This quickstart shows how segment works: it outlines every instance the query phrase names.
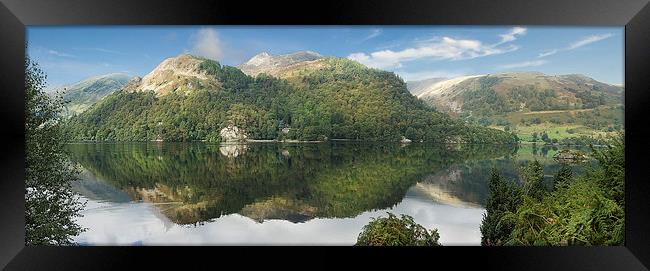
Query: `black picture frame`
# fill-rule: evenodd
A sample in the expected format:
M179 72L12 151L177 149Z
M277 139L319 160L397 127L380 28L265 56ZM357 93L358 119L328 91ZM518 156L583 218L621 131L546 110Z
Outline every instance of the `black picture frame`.
M428 263L435 267L454 266L509 270L647 270L650 265L650 200L650 183L643 169L648 159L642 154L649 149L645 130L646 118L646 105L650 103L650 7L647 0L506 0L494 1L472 0L418 1L411 0L294 2L290 1L177 1L75 0L53 1L0 0L0 118L6 138L2 154L0 192L0 266L10 270L70 270L125 269L139 265L181 263L186 269L190 266L203 267L201 261L234 261L247 267L273 265L307 267L343 266L341 262L346 259L365 266L375 264L396 263L404 268L408 264ZM24 77L25 25L161 25L383 25L494 25L625 26L625 89L626 169L626 201L625 246L615 247L509 247L375 248L348 247L338 249L302 247L145 247L24 247ZM246 256L250 260L236 261L234 256ZM216 264L206 264L213 270Z

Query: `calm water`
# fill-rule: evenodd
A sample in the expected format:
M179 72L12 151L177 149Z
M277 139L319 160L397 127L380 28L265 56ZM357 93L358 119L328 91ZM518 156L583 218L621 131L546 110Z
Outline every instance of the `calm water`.
M484 211L483 205L487 195L487 182L491 168L496 167L505 175L514 178L521 163L537 159L543 162L549 175L559 168L552 158L556 150L546 148L462 145L398 144L373 144L332 142L319 144L295 144L261 143L242 145L212 145L196 143L96 144L70 144L71 159L83 167L82 180L73 185L87 205L78 221L88 230L75 238L81 244L104 245L298 244L354 244L362 228L373 217L385 215L387 211L413 216L416 222L428 228L438 228L442 245L480 245L479 227Z

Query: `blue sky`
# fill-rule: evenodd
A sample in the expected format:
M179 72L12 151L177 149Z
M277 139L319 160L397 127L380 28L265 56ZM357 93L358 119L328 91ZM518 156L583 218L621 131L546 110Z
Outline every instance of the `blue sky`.
M164 59L184 53L194 54L217 60L226 65L239 65L258 53L284 54L302 50L311 50L324 55L350 58L368 66L395 72L406 80L419 80L434 77L448 77L516 71L537 71L549 74L564 74L579 73L607 83L620 84L624 83L624 29L620 27L552 27L504 26L500 27L404 26L337 26L325 27L307 26L303 27L203 26L170 27L166 26L56 27L28 27L28 55L37 61L48 77L49 87L73 83L91 76L117 72L140 76L146 75Z

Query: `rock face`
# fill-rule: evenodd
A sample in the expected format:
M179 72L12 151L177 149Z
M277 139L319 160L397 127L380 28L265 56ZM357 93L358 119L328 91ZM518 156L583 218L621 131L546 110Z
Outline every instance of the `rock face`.
M220 134L222 141L227 142L241 142L246 140L247 136L245 132L241 129L236 126L232 125L230 125L220 130Z
M309 51L301 51L283 55L274 55L264 52L255 56L245 63L238 67L246 74L252 76L256 76L259 74L263 73L274 76L277 76L287 69L289 69L293 66L299 63L313 61L323 58L323 56L315 52Z

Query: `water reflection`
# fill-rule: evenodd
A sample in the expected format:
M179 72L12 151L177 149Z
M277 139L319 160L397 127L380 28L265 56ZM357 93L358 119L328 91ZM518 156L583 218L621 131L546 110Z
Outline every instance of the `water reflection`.
M524 150L501 146L334 143L323 144L264 144L232 145L178 144L70 144L71 159L84 167L83 180L74 186L90 202L79 222L90 230L77 237L78 242L92 244L224 244L228 243L285 244L353 244L362 227L374 216L384 215L386 210L412 215L419 224L440 229L442 244L478 244L480 240L479 226L487 191L486 179L492 166L501 169L508 175L517 176L517 161L539 158L548 164L553 161Z

